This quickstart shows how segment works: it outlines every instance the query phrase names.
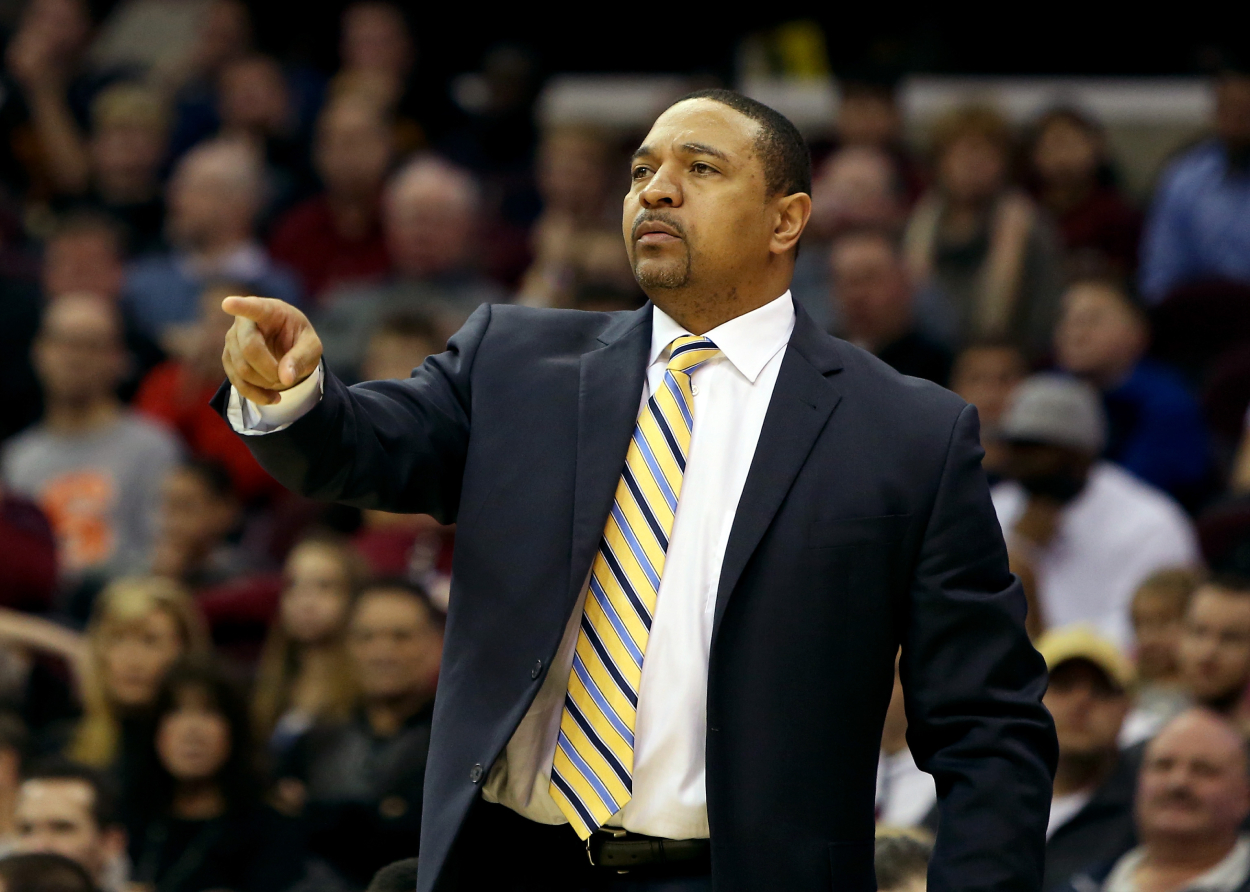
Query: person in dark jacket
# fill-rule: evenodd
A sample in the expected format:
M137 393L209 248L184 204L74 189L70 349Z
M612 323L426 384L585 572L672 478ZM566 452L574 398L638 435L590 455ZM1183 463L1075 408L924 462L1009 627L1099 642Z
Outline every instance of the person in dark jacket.
M1117 740L1131 701L1129 693L1133 683L1133 666L1113 644L1087 627L1076 626L1050 631L1037 643L1050 671L1050 684L1043 701L1055 719L1059 750L1045 856L1045 889L1061 886L1088 864L1117 858L1135 844L1132 815L1137 771L1141 756L1140 747L1120 754Z

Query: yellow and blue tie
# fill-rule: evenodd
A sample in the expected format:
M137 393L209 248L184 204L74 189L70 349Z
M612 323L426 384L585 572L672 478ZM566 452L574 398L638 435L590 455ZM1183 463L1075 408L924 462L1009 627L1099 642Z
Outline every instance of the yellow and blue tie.
M684 336L673 340L663 381L641 411L627 453L626 462L592 569L551 772L550 794L583 840L604 824L632 798L634 734L641 671L694 425L691 373L720 352L706 337Z

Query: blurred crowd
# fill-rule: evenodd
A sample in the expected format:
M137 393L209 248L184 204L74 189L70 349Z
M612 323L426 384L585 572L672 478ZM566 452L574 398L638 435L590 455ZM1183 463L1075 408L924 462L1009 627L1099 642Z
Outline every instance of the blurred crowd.
M29 0L0 24L0 836L0 888L21 892L21 876L64 872L63 890L353 892L386 863L416 854L425 761L451 580L454 530L431 519L316 504L280 489L207 403L222 381L223 296L260 293L305 308L322 338L328 367L347 382L406 377L484 301L607 312L644 304L625 257L617 207L638 133L535 122L538 68L527 50L501 45L454 96L418 77L414 24L398 4L359 0L342 12L338 70L323 71L263 52L243 0ZM1217 74L1210 134L1170 159L1146 203L1124 192L1100 121L1076 107L1054 108L1020 129L991 107L971 103L945 114L916 146L889 82L844 82L833 138L814 142L813 212L792 285L796 301L823 326L904 373L946 385L978 408L995 508L1029 603L1029 629L1048 664L1061 756L1048 837L1047 888L1079 890L1250 889L1250 788L1244 749L1250 726L1250 72L1231 68ZM884 890L921 890L938 793L908 751L903 696L897 685L883 737L878 783L879 881Z

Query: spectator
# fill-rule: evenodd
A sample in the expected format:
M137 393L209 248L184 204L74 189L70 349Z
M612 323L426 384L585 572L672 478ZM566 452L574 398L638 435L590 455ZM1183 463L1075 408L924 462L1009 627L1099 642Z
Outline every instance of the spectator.
M1035 375L1019 386L998 430L1008 444L1007 469L1011 479L996 486L992 492L1000 523L1006 533L1012 566L1034 581L1033 592L1045 628L1088 622L1120 648L1129 642L1128 618L1131 595L1149 574L1164 567L1196 565L1199 557L1195 535L1188 518L1169 497L1098 457L1105 444L1105 422L1096 392L1089 386L1061 375Z
M1134 678L1132 665L1116 646L1084 625L1049 631L1038 641L1038 649L1046 661L1051 679L1043 700L1055 722L1059 751L1047 837L1043 887L1049 888L1068 882L1079 870L1091 864L1115 859L1134 846L1133 799L1140 752L1120 753L1117 740L1130 705Z
M283 756L295 740L318 722L339 722L349 719L357 697L356 675L347 654L346 629L352 606L365 578L365 568L359 556L346 544L333 538L309 537L297 545L287 557L277 622L271 628L261 658L252 705L256 731L273 756Z
M1201 409L1176 372L1144 356L1149 343L1149 323L1144 312L1121 288L1105 280L1086 279L1075 282L1063 296L1061 313L1054 340L1056 361L1059 367L1089 382L1101 392L1109 428L1105 456L1151 484L1184 501L1199 494L1210 473L1210 448Z
M1178 649L1179 675L1192 701L1232 720L1243 722L1242 699L1250 682L1250 582L1238 577L1217 577L1199 586L1194 592L1187 609Z
M1105 892L1150 892L1154 890L1222 890L1242 892L1250 887L1250 840L1241 833L1241 826L1250 811L1250 787L1243 741L1226 720L1205 709L1193 709L1172 720L1146 748L1137 788L1136 827L1140 844L1116 860L1092 868L1075 877L1069 888L1077 892L1099 889Z
M242 286L228 283L213 283L205 287L199 299L199 318L195 324L181 330L177 338L171 338L171 344L176 350L174 357L153 369L143 380L135 397L134 406L140 413L160 421L176 431L193 456L219 463L228 469L237 498L247 506L274 496L282 490L251 455L246 446L210 407L209 401L222 381L222 356L226 334L233 319L221 309L221 302L226 296L243 292Z
M898 101L898 90L893 82L876 79L848 78L839 83L840 94L836 125L837 142L840 148L866 148L886 153L892 164L895 178L903 189L902 199L908 207L920 196L924 185L922 173L905 139L903 114Z
M1215 136L1176 159L1164 172L1150 210L1143 241L1139 287L1147 302L1157 303L1176 287L1204 279L1226 279L1250 284L1250 73L1229 70L1216 79Z
M1059 108L1045 113L1035 125L1030 157L1038 202L1055 218L1070 270L1107 269L1122 277L1130 275L1137 267L1137 248L1141 227L1141 214L1129 204L1116 187L1102 129L1090 118L1075 109Z
M98 892L86 871L71 859L52 853L13 854L0 860L0 888L7 892Z
M901 834L880 834L876 837L874 854L876 881L879 892L926 892L928 863L932 853L932 843L911 835Z
M386 317L370 337L362 366L362 380L367 381L406 378L431 355L443 350L444 343L433 321L427 316L412 312L396 314Z
M328 291L345 283L382 278L390 267L381 225L380 210L382 186L392 160L394 134L382 112L360 97L344 97L327 104L318 118L313 153L314 163L324 191L293 208L277 222L269 247L276 261L286 264L299 275L303 290L315 304Z
M361 685L360 710L347 724L314 727L293 750L288 775L306 786L311 847L351 881L363 887L381 866L411 855L412 841L419 836L423 786L436 679L442 648L442 617L419 590L400 582L375 585L362 592L353 612L349 635L350 652Z
M621 242L619 214L609 200L615 184L612 146L602 133L582 127L551 128L543 136L538 152L536 174L544 209L532 227L530 239L533 261L522 280L517 301L534 306L577 307L579 292L597 286L632 296L637 288Z
M217 670L197 663L184 663L173 670L162 685L155 710L154 733L148 737L143 780L131 788L130 850L136 882L168 892L198 892L225 888L236 892L284 892L303 877L303 844L296 824L260 803L260 788L251 765L252 737L243 700Z
M163 677L176 660L185 655L201 656L208 652L208 639L201 619L188 594L174 582L157 578L138 578L115 581L98 596L86 634L86 655L78 677L85 714L74 729L67 752L75 761L113 773L126 791L137 781L137 774L150 725L151 712Z
M1024 353L1012 343L1005 341L983 341L970 344L959 353L953 364L950 385L951 389L976 408L980 417L982 441L985 452L983 465L993 484L1004 474L1007 448L999 436L999 426L1016 387L1027 377L1029 369Z
M123 400L129 401L144 374L165 358L160 346L139 328L122 299L125 234L113 219L96 211L79 209L66 214L58 223L45 244L41 281L45 306L60 297L72 295L91 295L105 300L120 312L128 361L118 391Z
M246 281L255 292L299 304L300 296L296 282L286 270L274 264L254 237L254 220L260 208L264 174L254 151L242 143L214 141L200 145L186 154L176 168L169 184L167 234L174 253L137 260L127 271L125 299L139 325L152 336L162 338L173 325L192 323L198 314L198 299L205 284L213 280Z
M103 90L91 105L92 129L87 145L89 179L86 190L66 195L65 204L93 209L114 219L125 231L127 252L130 256L163 249L164 206L160 175L165 156L168 132L168 113L160 94L136 84L118 83Z
M37 613L44 612L52 606L57 580L56 546L55 537L47 517L33 501L6 492L0 486L0 567L5 568L0 580L0 607Z
M61 759L52 759L35 766L22 780L16 806L17 839L15 849L24 853L52 853L71 859L89 873L101 892L126 892L128 881L127 837L121 818L115 790L107 777L91 769Z
M841 320L841 336L871 352L901 373L926 379L945 386L950 376L952 357L948 350L922 332L917 322L912 284L901 249L893 236L882 230L852 230L835 239L830 254L833 299L837 307L836 317Z
M908 224L905 240L907 253L916 281L946 302L957 321L955 327L961 340L1010 337L1039 356L1049 348L1059 293L1059 266L1054 234L1030 199L1010 185L1008 175L1013 141L1007 124L993 111L976 107L957 110L941 122L934 133L936 184L917 205Z
M97 298L67 296L54 301L47 311L34 350L35 365L45 394L45 418L9 442L3 456L4 485L37 501L50 520L57 537L60 565L67 580L82 580L87 574L106 577L144 566L151 545L160 481L176 460L179 447L165 431L125 409L114 392L123 370L124 357L120 321L114 307Z
M930 830L936 829L937 792L932 777L918 768L907 744L906 736L907 724L903 692L896 656L893 691L884 722L877 773L876 816L879 825L894 828L924 827Z
M0 851L7 852L12 850L17 840L18 823L16 817L16 809L24 759L29 750L29 731L19 715L3 710L0 714Z
M174 120L170 143L170 157L177 159L196 144L212 136L219 129L217 86L222 72L227 64L250 53L253 47L253 30L250 11L242 0L209 0L203 23L197 34L197 44L192 55L191 72L174 97Z
M797 260L792 290L796 298L821 326L829 330L836 330L841 321L837 316L837 307L826 299L831 287L828 254L831 241L848 230L870 229L893 230L901 226L906 216L896 172L888 155L882 149L866 145L855 145L834 152L817 169L812 188L813 207L807 228L804 232L804 249Z
M37 194L50 191L81 192L88 180L88 158L82 135L88 129L90 102L110 77L107 73L87 71L83 58L93 31L91 13L86 0L35 0L27 4L6 50L6 92L15 91L24 107L15 114L11 130L28 130L34 145L22 151L20 135L8 133L12 161L25 163L27 180L32 180ZM18 164L4 166L6 179L16 176Z
M229 472L224 466L210 460L192 459L171 470L163 483L162 498L157 537L152 552L150 572L177 580L194 592L226 583L254 569L254 564L239 547L229 543L228 537L237 530L242 520L241 507L234 493Z
M480 200L479 188L470 174L433 156L422 156L400 169L389 181L384 202L384 224L388 246L395 267L391 280L375 286L344 288L329 297L317 323L327 364L338 373L357 374L369 337L381 318L398 311L418 311L432 315L444 335L453 332L480 303L503 300L501 290L473 270L472 252Z
M1136 647L1137 676L1139 681L1134 704L1121 732L1121 747L1128 747L1151 738L1168 722L1191 704L1180 671L1179 652L1185 617L1191 598L1201 579L1195 570L1187 568L1166 568L1148 576L1134 594L1130 610Z

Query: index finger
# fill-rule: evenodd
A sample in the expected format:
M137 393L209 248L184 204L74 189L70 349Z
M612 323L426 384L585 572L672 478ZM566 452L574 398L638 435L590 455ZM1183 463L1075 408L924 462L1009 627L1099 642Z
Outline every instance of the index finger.
M222 302L223 311L233 316L240 317L250 320L263 328L275 321L275 317L279 316L283 302L277 299L252 296L228 296Z

